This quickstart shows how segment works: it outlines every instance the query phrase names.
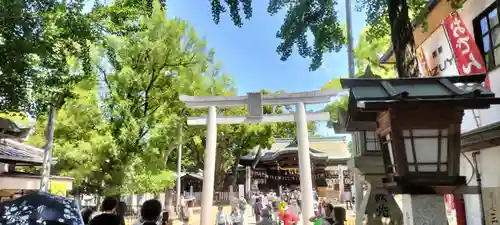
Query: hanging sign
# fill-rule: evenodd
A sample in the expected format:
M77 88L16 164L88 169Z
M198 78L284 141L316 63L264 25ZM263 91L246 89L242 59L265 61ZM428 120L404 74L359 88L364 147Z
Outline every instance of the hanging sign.
M458 13L453 13L444 20L442 24L445 30L453 52L455 57L455 60L459 74L461 75L482 74L487 72L485 64L479 49L474 40L471 34L467 28L466 28L465 24ZM489 79L486 76L485 85L486 88L490 89Z
M50 193L56 195L64 197L66 197L66 194L67 188L66 184L63 183L53 182L54 181L50 182Z

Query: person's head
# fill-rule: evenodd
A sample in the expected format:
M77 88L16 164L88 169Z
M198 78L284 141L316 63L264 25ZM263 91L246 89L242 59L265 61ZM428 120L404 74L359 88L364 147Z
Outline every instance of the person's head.
M218 205L218 211L222 212L221 211L223 210L223 206L222 205Z
M116 214L120 216L124 216L127 210L127 206L125 202L121 201L120 201L117 206L115 210Z
M159 219L161 212L162 207L161 203L157 200L153 199L151 199L143 203L141 210L141 218L146 221L156 221Z
M262 217L265 218L270 218L271 217L271 213L268 209L264 209L263 211L262 209Z
M323 206L324 208L326 217L327 216L333 216L332 214L334 209L333 205L331 203L327 203Z
M346 210L342 207L334 207L333 210L333 216L335 221L346 221Z
M257 198L256 201L257 203L261 201L261 198Z
M118 202L117 198L113 197L106 197L103 201L101 207L101 211L105 212L108 211L112 211L117 207L118 203Z
M232 207L232 212L238 212L238 207Z
M162 215L162 221L165 221L163 222L168 221L169 221L169 212L163 212Z

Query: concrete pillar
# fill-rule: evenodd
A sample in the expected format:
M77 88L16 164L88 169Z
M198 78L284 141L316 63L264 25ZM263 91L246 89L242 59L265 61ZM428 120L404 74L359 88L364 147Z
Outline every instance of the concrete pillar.
M202 189L201 204L201 217L200 221L213 221L213 208L214 182L215 171L216 155L217 128L216 119L216 107L211 105L208 109L207 122L207 133L206 148L204 158L203 185Z
M180 206L181 186L181 181L182 177L181 173L182 167L182 127L183 126L179 125L179 131L178 129L179 135L178 153L177 158L178 156L177 165L177 174L176 189L177 195L176 206L178 207Z
M300 176L300 182L302 202L302 221L307 221L310 217L314 216L313 206L314 202L313 199L311 170L311 166L309 146L308 132L306 116L306 112L304 103L296 103L296 112L295 119L297 127L297 131L298 149L298 153Z
M245 197L246 195L248 199L249 198L251 197L251 168L250 166L246 166L245 169Z
M344 172L345 168L341 166L338 167L339 175L339 194L338 198L340 203L344 203L344 194L345 190L344 179Z
M448 223L444 199L443 195L403 195L403 207L404 225L448 225Z
M234 189L232 185L229 185L229 200L232 201L234 197Z
M194 189L193 191L194 187L193 185L190 185L190 196L193 197L194 195Z
M363 195L362 184L363 179L361 175L356 173L353 174L354 184L354 191L353 193L355 197L355 210L359 210L361 206L361 202L363 201ZM361 132L355 132L352 136L352 140L353 152L351 152L351 157L353 158L357 156L358 148L362 147L361 146L360 139Z

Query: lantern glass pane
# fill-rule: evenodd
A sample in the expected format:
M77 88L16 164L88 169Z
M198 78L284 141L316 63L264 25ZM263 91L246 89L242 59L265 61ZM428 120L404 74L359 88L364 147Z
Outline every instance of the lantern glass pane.
M414 145L415 149L416 161L418 163L437 163L438 161L438 151L437 138L427 138L423 139L414 139Z
M448 138L446 137L442 137L441 140L441 149L440 162L443 163L447 163L448 155L447 157L448 149Z
M406 136L404 140L405 146L405 150L408 163L415 163L414 155L413 152L413 148L411 140L411 138L406 138Z
M437 164L432 165L428 164L422 165L424 164L418 164L418 172L436 172L437 170Z
M435 172L439 170L444 172L447 171L448 135L447 129L440 130L424 129L419 129L417 130L403 130L403 134L404 140L406 157L408 162L408 168L409 172Z

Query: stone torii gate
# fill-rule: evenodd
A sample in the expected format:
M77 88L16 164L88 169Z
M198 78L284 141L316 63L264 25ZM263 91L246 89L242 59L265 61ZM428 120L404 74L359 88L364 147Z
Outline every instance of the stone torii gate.
M206 125L207 129L206 146L204 158L203 184L201 202L201 221L208 223L213 220L212 215L216 153L217 124L265 123L272 122L296 122L297 127L298 153L300 177L300 185L302 192L302 220L307 221L313 214L313 197L308 134L307 121L314 121L329 120L330 116L328 112L314 112L306 113L305 104L317 104L330 102L332 95L333 97L344 90L325 90L321 91L263 95L259 92L253 93L248 93L247 96L211 96L207 97L201 96L180 96L180 100L184 102L187 106L195 108L208 108L208 115L200 117L188 117L188 125ZM263 115L263 105L281 105L283 104L294 104L296 108L295 114L273 115ZM248 106L248 116L217 116L216 107L234 107L237 106Z

